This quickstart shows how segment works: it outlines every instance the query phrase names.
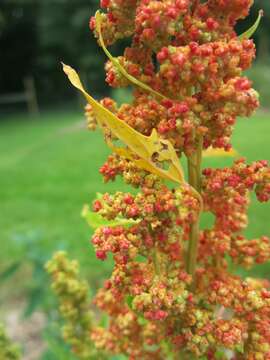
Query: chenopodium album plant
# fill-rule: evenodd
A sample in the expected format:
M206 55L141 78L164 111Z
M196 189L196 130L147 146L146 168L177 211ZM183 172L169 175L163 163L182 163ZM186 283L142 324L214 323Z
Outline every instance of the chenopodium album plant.
M85 91L76 72L70 66L62 65L71 83L81 91L87 100L86 115L90 129L100 128L112 153L100 170L106 183L120 176L137 191L99 195L91 210L85 209L84 216L95 229L92 241L98 259L105 261L109 253L113 253L114 265L112 275L98 292L94 301L98 308L108 315L108 324L103 327L89 322L88 330L89 342L101 353L95 358L109 358L111 354L122 354L131 359L247 359L251 360L270 359L270 298L269 283L265 280L238 277L231 269L233 264L247 268L267 262L270 257L270 241L266 235L251 240L242 235L248 224L247 214L250 192L255 191L258 200L265 203L270 197L270 170L266 161L259 161L249 164L242 158L237 159L229 168L202 168L203 153L231 153L231 137L236 118L250 116L259 105L258 95L242 72L250 67L255 55L255 47L251 37L259 24L261 12L254 26L238 37L234 29L236 22L248 15L253 0L100 0L106 13L97 12L89 23L108 58L106 65L106 81L114 88L131 86L134 90L132 103L119 106L111 99L106 98L98 102ZM122 56L113 57L107 47L123 37L132 40ZM68 273L61 270L59 255L48 265L56 283L62 275L69 282ZM200 219L203 212L211 213L215 220L211 228L200 230ZM73 350L78 354L83 354L83 347L91 345L79 340ZM80 296L75 302L69 301L70 311L81 309ZM181 163L186 157L188 173L184 174Z

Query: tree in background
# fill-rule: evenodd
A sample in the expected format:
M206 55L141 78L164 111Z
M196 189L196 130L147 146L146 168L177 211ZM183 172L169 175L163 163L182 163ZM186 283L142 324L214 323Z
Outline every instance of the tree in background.
M6 93L21 90L23 85L23 77L29 73L32 73L35 65L35 61L37 53L37 49L38 43L36 22L38 7L35 2L30 2L20 1L16 2L3 0L5 1L1 1L0 10L0 65L1 69L0 76L0 93L2 92Z
M38 71L42 70L43 76L41 80L41 84L49 93L53 93L63 99L63 95L69 96L70 91L65 88L63 83L62 74L60 70L60 62L64 59L68 59L78 67L81 71L85 80L86 80L94 86L94 92L101 93L104 91L104 85L101 80L103 76L102 55L98 48L90 31L87 31L89 22L89 16L94 13L99 1L90 1L82 0L76 1L76 7L72 1L65 0L60 2L49 0L42 0L39 4L38 26L39 40L39 48L36 65ZM58 88L61 83L61 88L59 94L55 94L54 89Z
M59 2L51 0L43 0L36 2L24 0L11 1L7 0L2 0L0 6L0 67L5 70L0 72L0 93L14 92L22 90L24 76L29 74L34 75L37 85L39 100L43 102L54 101L66 101L72 97L73 93L66 88L60 69L60 63L63 58L68 59L81 70L85 78L93 85L95 93L101 93L105 90L102 80L104 72L102 65L102 54L98 52L98 47L89 29L89 17L96 9L98 1L79 0L75 3L65 0Z

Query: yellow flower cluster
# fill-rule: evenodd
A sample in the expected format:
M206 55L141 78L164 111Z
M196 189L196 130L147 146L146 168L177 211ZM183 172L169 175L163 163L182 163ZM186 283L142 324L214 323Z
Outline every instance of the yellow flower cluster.
M77 261L69 260L65 252L57 252L53 257L46 265L46 269L52 278L52 288L56 294L59 300L59 306L61 314L65 322L62 330L63 336L66 342L71 345L73 352L77 355L79 359L85 359L89 360L94 359L103 359L103 354L97 354L90 337L92 322L92 314L89 308L89 298L88 300L89 288L87 282L79 278L79 266Z

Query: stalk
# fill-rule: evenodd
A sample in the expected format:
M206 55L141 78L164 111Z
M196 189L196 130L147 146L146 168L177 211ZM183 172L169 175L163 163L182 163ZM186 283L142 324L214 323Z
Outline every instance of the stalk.
M200 212L197 219L191 226L188 249L187 254L187 272L191 275L193 279L192 290L195 290L195 274L197 262L198 248L199 239L200 223ZM203 139L204 138L200 137L198 142L198 146L196 152L189 157L188 158L188 181L191 186L200 194L201 190L201 165L202 155Z

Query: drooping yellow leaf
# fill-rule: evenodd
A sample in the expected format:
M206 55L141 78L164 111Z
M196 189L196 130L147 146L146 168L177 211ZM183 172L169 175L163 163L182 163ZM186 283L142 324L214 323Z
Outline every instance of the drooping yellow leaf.
M104 107L86 92L76 71L69 66L63 64L63 69L72 84L83 93L88 103L91 105L99 126L103 129L108 128L115 137L123 142L128 148L128 152L124 149L115 148L114 151L121 151L123 156L130 158L140 167L155 174L164 179L171 180L180 184L184 184L184 178L183 171L174 148L170 141L166 140L160 139L155 129L154 129L149 137L143 135L135 130L126 123L118 118L117 116Z
M113 64L123 76L127 79L133 84L151 93L155 96L162 100L163 99L168 99L165 96L151 88L151 87L140 81L128 73L125 68L121 65L117 58L113 57L106 47L103 38L101 28L101 15L99 11L97 11L95 16L96 20L97 32L98 32L100 44L104 52Z
M239 153L234 149L229 150L231 151L226 151L223 149L218 149L210 147L210 148L206 149L208 150L203 151L203 156L206 157L234 157L239 156Z
M165 179L169 179L176 182L181 183L177 180L178 176L178 170L176 170L171 164L169 167L169 171L171 174L170 178L166 176L166 177L162 175L160 171L161 169L153 165L147 161L141 158L137 158L139 157L127 148L123 148L114 146L111 142L107 142L112 151L122 157L132 161L137 167L145 170L153 174L163 178Z

